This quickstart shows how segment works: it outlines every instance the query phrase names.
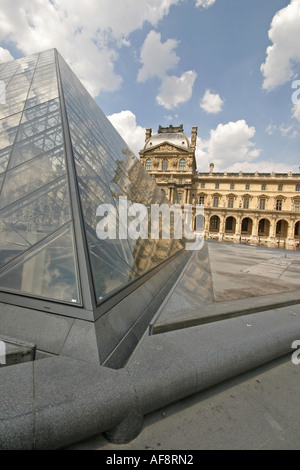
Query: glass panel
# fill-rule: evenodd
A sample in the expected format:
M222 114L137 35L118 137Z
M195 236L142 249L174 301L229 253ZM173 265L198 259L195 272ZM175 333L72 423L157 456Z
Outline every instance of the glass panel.
M98 206L102 204L111 204L114 208L114 201L110 196L109 192L102 192L103 199L97 198L94 193L91 192L88 186L79 181L79 186L81 197L82 208L85 222L89 228L90 232L96 236L96 228L98 223L100 219L97 218L96 213ZM115 256L120 257L129 264L129 266L135 269L134 259L128 245L127 240L121 240L117 239L111 240L101 240L98 238L96 238L98 244L101 245L107 246L107 249L113 248L112 257L115 253ZM116 222L118 227L119 222L117 218Z
M30 151L25 153L22 148L22 144L18 142L28 139L32 142L32 137L43 132L47 129L53 129L56 133L60 124L60 109L59 102L57 99L38 106L25 110L22 119L21 124L19 127L16 142L16 147L10 163L10 168L26 161L37 155L35 154L43 153L45 149L42 146L42 152L36 148L35 152ZM34 145L36 141L41 142L40 136L39 138L35 138ZM57 139L51 144L56 146ZM58 145L62 144L62 139L60 139ZM45 139L44 145L49 145ZM23 144L27 146L27 143ZM45 135L47 139L46 133Z
M32 136L25 140L15 143L12 155L9 166L11 168L32 159L53 149L59 147L63 144L63 139L61 125L59 125L44 132L37 134L32 135ZM27 125L28 132L34 132L33 123ZM23 131L22 133L23 137L24 135Z
M7 263L12 259L38 242L55 231L71 219L69 195L68 194L68 187L65 176L37 191L6 209L0 210L0 267Z
M0 150L0 173L1 173L6 170L7 164L12 150L12 146L8 147L4 148L6 149ZM0 192L1 194L1 190Z
M21 59L10 61L6 64L6 65L1 71L0 75L0 79L5 79L5 77L13 77L13 76L16 72L19 69L20 65L24 59L22 57Z
M116 212L116 223L118 228L120 222L119 205L119 195L127 196L129 203L140 203L150 207L151 203L167 203L166 199L152 178L146 174L145 170L123 140L62 58L58 55L67 114L75 160L82 208L84 218L97 301L116 289L126 284L141 274L146 272L182 248L182 242L175 240L120 240L117 233L117 240L99 240L96 234L96 227L100 219L96 217L97 206L104 203L112 204Z
M59 177L65 173L64 153L63 148L59 148L17 167L7 172L0 197L0 209L20 199Z
M12 79L8 78L4 80L7 84L5 92L5 104L0 106L0 119L11 115L15 113L23 110L25 101L27 96L34 70L21 74L15 75Z
M71 303L79 303L81 302L74 242L74 237L70 223L69 225L45 240L35 247L22 255L9 265L4 268L0 271L0 289L27 294L33 296Z
M54 60L54 56L50 64L37 68L34 77L31 88L30 89L25 107L28 108L51 100L58 97L58 90L56 68Z
M118 256L114 253L114 249L110 250L98 242L100 241L88 231L88 240L90 257L94 282L96 293L96 297L98 301L114 290L126 284L137 277L136 272L130 269L130 267Z
M14 141L18 130L18 125L19 125L22 113L18 113L8 117L5 119L0 120L0 149L3 149L13 144Z

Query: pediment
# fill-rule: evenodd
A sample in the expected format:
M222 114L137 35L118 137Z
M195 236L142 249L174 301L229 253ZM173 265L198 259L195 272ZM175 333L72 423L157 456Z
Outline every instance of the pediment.
M156 145L148 148L144 150L144 153L178 153L183 154L181 153L190 154L189 149L179 146L169 143L171 142L166 141Z

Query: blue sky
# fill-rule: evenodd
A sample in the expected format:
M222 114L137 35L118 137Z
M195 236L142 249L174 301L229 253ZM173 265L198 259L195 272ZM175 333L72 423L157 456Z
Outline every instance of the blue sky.
M75 0L0 0L0 62L56 46L135 153L144 145L145 128L151 127L155 133L159 125L182 124L189 137L193 126L198 126L197 159L199 171L207 171L210 162L214 162L217 170L246 171L300 171L300 104L291 102L293 82L300 78L300 0L86 0L82 2Z

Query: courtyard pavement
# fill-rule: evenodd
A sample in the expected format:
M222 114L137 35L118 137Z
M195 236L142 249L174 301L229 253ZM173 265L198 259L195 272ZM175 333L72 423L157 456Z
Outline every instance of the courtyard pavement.
M118 445L108 442L102 434L72 446L67 449L85 450L89 449L110 451L123 450L153 450L258 449L300 449L300 408L299 404L300 382L300 366L291 362L291 353L280 358L172 404L145 416L142 431L137 438L127 444ZM236 310L233 316L238 316L270 309L278 304L278 308L288 305L294 305L299 311L300 295L300 252L213 242L208 242L201 253L195 253L185 271L152 322L151 331L159 337L159 327L165 332L219 320L221 312L228 311L228 318L231 318L230 311ZM245 355L254 353L245 349ZM146 344L148 331L143 338Z

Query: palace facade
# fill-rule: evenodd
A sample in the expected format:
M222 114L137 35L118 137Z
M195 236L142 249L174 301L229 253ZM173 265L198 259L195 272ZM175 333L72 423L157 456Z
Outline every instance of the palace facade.
M145 147L139 152L140 159L146 170L156 181L171 203L176 204L198 204L204 205L205 221L205 237L222 241L227 241L293 249L299 246L300 236L300 173L248 173L214 172L214 163L210 163L209 172L198 172L196 168L195 152L196 148L197 127L193 127L190 140L185 133L182 125L175 127L159 127L158 132L153 135L151 129L146 129Z

